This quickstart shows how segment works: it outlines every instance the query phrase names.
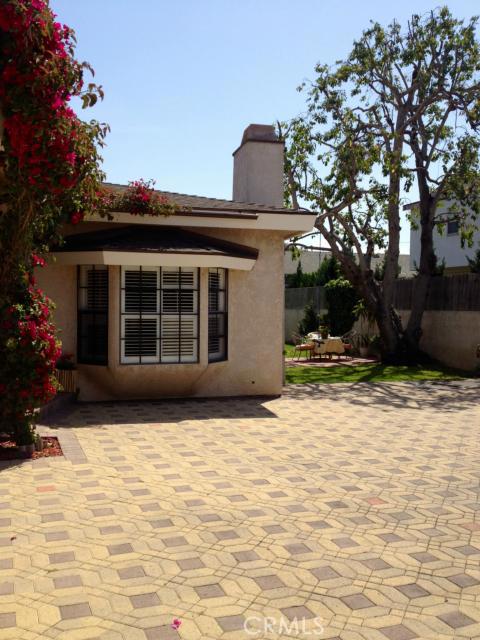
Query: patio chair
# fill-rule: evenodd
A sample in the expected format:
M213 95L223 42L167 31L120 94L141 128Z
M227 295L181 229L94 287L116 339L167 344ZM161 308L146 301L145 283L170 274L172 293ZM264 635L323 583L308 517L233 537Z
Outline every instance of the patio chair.
M298 360L300 360L301 354L304 353L305 355L305 359L311 359L314 348L314 344L310 342L306 342L304 338L298 334L292 334L292 338L294 345L294 350L293 357L294 359L298 352Z
M345 352L344 354L346 359L353 359L352 352L355 346L355 339L358 333L352 329L348 332L341 336L342 341L344 345Z

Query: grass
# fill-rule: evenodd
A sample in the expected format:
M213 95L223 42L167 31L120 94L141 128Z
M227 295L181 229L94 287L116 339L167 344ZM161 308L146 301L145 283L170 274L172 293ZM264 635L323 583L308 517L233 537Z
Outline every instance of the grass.
M285 372L286 384L293 384L315 383L322 384L368 382L387 382L426 381L430 380L442 381L460 379L468 376L457 371L436 364L405 366L393 366L375 362L352 366L342 365L331 367L312 367L306 366L286 367ZM285 345L285 357L293 357L293 345Z
M284 353L285 357L289 358L293 358L294 350L294 346L290 344L285 344L284 347Z

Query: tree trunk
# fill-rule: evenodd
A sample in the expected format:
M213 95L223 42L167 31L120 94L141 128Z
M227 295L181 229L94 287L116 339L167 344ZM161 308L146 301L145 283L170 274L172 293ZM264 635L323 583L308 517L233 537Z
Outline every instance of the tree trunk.
M380 334L382 357L382 361L396 364L402 362L404 358L402 351L403 333L400 319L393 308L395 284L398 275L400 231L400 215L399 211L400 201L400 170L403 145L403 132L406 115L405 109L399 108L397 115L395 129L395 136L392 151L392 165L389 179L388 202L388 244L385 254L385 269L382 283L376 283L379 291L375 315Z
M433 242L433 235L436 201L427 193L420 201L421 246L420 261L418 275L414 278L412 296L411 311L405 333L408 348L412 358L417 358L421 355L420 344L422 333L421 325L428 295L432 276L435 271L436 259Z
M368 288L375 293L371 300L369 306L375 318L379 333L381 354L382 362L393 364L402 364L405 360L403 333L400 319L396 313L391 303L393 296L393 285L390 285L390 290L385 288L385 283L376 283L372 277L371 281L366 283Z
M382 362L394 364L400 364L405 362L405 354L403 333L401 321L390 303L393 298L393 285L390 286L390 291L386 288L384 283L378 282L374 279L372 271L366 275L358 274L359 278L356 282L352 282L363 299L371 315L375 319L379 333L381 356Z

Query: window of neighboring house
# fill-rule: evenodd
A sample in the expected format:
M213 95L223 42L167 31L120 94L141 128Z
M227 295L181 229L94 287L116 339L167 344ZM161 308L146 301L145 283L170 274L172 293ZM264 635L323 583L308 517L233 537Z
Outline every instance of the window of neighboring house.
M128 364L167 363L198 363L199 303L199 268L141 267L129 266L122 267L121 278L121 362Z
M79 363L103 365L108 365L108 267L103 265L82 266L78 267L77 338L77 359Z
M447 223L447 235L457 235L459 231L459 222L456 220L449 220Z
M219 361L227 359L227 336L228 332L227 297L227 270L222 268L210 268L208 272L208 284L209 288L208 305L209 314L208 325L208 348L209 362Z

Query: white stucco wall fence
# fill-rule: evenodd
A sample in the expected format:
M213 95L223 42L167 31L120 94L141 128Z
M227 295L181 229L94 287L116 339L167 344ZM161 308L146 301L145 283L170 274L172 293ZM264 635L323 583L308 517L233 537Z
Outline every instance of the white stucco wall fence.
M476 370L480 365L480 274L464 274L454 276L436 277L432 280L422 323L422 335L420 346L431 357L449 366L468 371ZM411 306L411 297L415 279L409 279L397 282L396 305L404 323L408 320Z
M312 302L316 311L319 314L327 311L324 287L306 287L302 288L285 288L285 342L291 342L293 333L297 333L299 323L302 319L304 315L304 309L307 304Z
M434 359L448 366L465 371L476 371L480 366L480 274L465 274L456 276L435 277L432 282L422 324L423 333L420 345L423 350ZM305 305L312 300L319 313L327 310L322 286L312 288L293 288L285 290L285 340L290 342L292 333L296 331L299 323L303 316ZM405 326L410 313L412 291L415 278L397 280L395 305ZM370 332L367 327L356 324L354 328L360 333Z

